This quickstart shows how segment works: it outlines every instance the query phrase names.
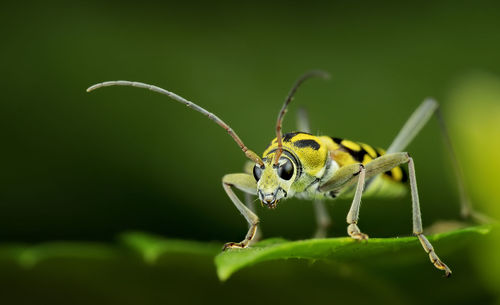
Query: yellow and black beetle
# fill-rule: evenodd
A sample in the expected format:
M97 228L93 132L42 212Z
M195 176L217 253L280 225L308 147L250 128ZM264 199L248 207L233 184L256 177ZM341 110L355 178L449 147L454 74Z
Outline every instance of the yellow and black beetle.
M434 266L444 271L447 277L452 273L449 267L439 259L432 246L423 233L418 193L413 159L404 150L434 113L439 120L452 156L453 165L457 174L462 202L462 215L466 217L476 215L472 210L464 189L459 165L455 157L436 101L428 98L414 112L386 151L361 143L325 136L310 135L307 117L303 111L299 113L299 132L282 134L281 130L283 118L297 88L306 80L313 77L329 78L328 74L321 71L311 71L298 78L288 95L278 116L276 127L276 137L264 152L262 157L247 148L243 142L229 126L214 114L176 94L156 86L138 82L122 81L110 81L96 84L88 88L88 92L106 86L130 86L148 89L165 95L207 116L227 131L254 165L248 172L225 175L222 180L223 187L232 201L249 223L249 230L243 241L226 243L224 249L247 247L255 238L259 219L252 208L242 203L233 190L233 186L248 194L257 195L262 204L270 208L276 208L279 201L285 198L296 197L313 200L318 220L317 237L326 236L326 228L330 221L322 200L343 197L354 197L347 217L348 233L353 239L368 239L367 235L361 232L358 226L358 218L362 195L393 196L405 192L406 188L403 182L409 181L412 201L413 232L418 238ZM408 172L399 166L408 163Z

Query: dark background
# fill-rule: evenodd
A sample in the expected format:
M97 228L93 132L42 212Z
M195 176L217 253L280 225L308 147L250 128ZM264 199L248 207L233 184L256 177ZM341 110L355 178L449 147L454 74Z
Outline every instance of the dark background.
M295 79L306 70L318 68L331 72L331 81L311 80L300 89L284 122L284 132L295 130L295 112L299 105L308 108L313 132L366 142L376 146L387 147L407 118L425 97L434 96L442 105L476 205L486 211L497 211L498 197L487 197L474 177L485 177L481 168L469 161L484 159L471 151L472 139L487 135L480 131L466 136L463 131L482 122L482 117L469 123L466 115L477 106L473 93L471 100L461 101L460 89L487 79L494 91L500 74L500 6L494 1L393 3L389 2L333 2L328 5L283 2L246 4L231 2L74 2L4 3L0 13L2 41L0 52L1 84L0 133L1 139L0 244L40 242L54 240L114 242L118 233L130 230L141 230L175 238L222 242L241 240L247 226L220 186L223 174L242 171L246 158L222 129L198 113L157 94L133 88L109 88L88 94L84 89L97 82L121 79L147 82L169 89L201 105L226 120L250 148L260 153L274 136L274 124L282 102ZM498 291L476 267L477 257L468 252L450 259L466 269L455 279L443 281L427 262L403 275L388 265L387 292L370 286L381 279L363 273L361 266L343 288L344 273L324 267L277 263L271 279L265 267L248 272L225 286L218 284L211 267L197 269L196 292L211 291L212 299L220 301L223 295L248 295L247 286L258 295L258 280L264 277L266 286L278 282L290 291L303 288L303 295L318 301L346 301L355 287L386 302L387 293L402 295L405 302L419 302L420 293L413 290L417 283L433 278L425 288L434 292L424 301L443 300L461 290L456 300L465 304L479 299L483 304L498 302ZM72 301L68 303L157 303L187 292L191 277L174 281L170 269L152 270L129 262L107 265L61 262L27 272L5 263L0 282L5 300L16 303ZM450 163L435 121L431 122L408 148L416 162L424 224L428 226L440 220L459 220L458 198ZM395 200L363 200L360 227L371 236L387 237L411 235L410 197ZM315 225L311 203L292 199L273 211L259 209L264 235L295 239L311 237ZM328 205L334 220L331 235L345 236L348 201ZM495 151L496 123L489 130L487 156ZM126 269L131 282L115 272L116 264ZM98 294L90 283L95 274L100 274ZM493 173L486 178L494 190L498 177ZM27 291L32 298L18 298L17 291ZM483 104L482 109L498 109L493 97L493 104ZM66 298L58 299L62 280ZM322 297L326 292L343 297Z

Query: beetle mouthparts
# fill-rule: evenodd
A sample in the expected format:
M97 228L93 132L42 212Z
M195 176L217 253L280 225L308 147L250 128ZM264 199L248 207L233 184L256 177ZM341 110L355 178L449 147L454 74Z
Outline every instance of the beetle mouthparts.
M274 209L276 208L279 201L280 200L275 200L271 202L261 202L263 206L265 206L270 209Z

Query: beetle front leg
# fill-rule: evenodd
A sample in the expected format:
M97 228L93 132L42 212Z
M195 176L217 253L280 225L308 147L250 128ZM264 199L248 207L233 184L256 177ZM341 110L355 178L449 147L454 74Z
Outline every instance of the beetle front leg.
M223 247L223 251L230 248L246 248L254 238L256 235L259 219L257 215L241 202L232 189L233 186L249 194L256 194L257 186L255 180L252 175L241 173L236 174L229 174L224 176L222 180L223 182L223 187L229 197L236 207L245 218L249 224L249 229L243 241L239 242L232 242L226 243Z

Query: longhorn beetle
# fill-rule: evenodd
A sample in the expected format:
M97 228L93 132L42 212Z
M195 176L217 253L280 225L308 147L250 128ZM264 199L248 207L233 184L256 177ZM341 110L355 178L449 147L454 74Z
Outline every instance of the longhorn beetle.
M415 110L387 150L376 148L367 144L328 136L317 136L310 134L307 117L304 112L299 112L299 127L301 131L282 134L282 122L289 104L299 86L305 81L313 77L329 78L328 74L322 71L315 70L302 75L295 83L287 96L278 116L276 126L276 137L267 148L261 157L247 147L230 126L214 114L174 93L159 87L139 82L123 81L109 81L96 84L88 88L87 92L104 87L113 86L129 86L142 88L163 94L205 115L227 131L254 166L245 173L226 174L222 179L222 185L228 196L249 224L249 230L242 242L227 242L222 249L245 248L255 239L259 219L251 205L251 201L247 200L247 205L243 204L233 191L233 186L249 195L257 195L262 205L272 209L276 208L279 201L286 198L296 197L313 200L318 223L317 236L324 237L330 221L329 217L322 200L349 197L353 199L347 218L347 232L353 239L364 240L369 237L358 228L358 219L362 194L389 197L402 194L406 191L405 182L409 182L412 201L413 231L436 268L444 271L446 276L451 276L451 270L437 255L433 247L423 233L414 162L411 156L404 150L434 113L437 117L450 153L460 192L462 216L480 218L479 214L473 212L464 187L462 173L452 148L437 102L431 98L427 99ZM408 171L402 168L403 163L408 165Z

